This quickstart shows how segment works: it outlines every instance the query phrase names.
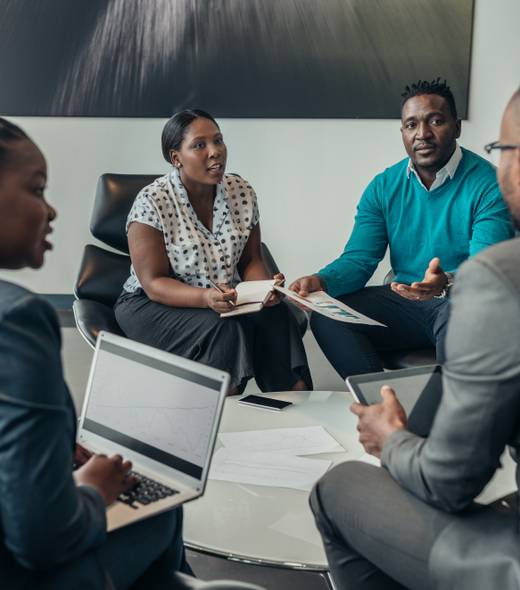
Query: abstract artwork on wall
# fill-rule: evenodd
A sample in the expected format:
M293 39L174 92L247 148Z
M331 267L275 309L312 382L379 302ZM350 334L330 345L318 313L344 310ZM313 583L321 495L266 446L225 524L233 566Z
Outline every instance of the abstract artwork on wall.
M419 79L446 79L453 90L463 117L467 112L474 0L38 0L2 0L0 7L0 113L10 115L132 117L165 117L186 106L204 108L220 117L349 118L393 118L399 115L400 94L406 84Z

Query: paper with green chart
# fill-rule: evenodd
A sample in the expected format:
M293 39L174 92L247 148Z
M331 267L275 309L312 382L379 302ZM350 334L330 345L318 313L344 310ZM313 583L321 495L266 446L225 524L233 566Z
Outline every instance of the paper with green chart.
M335 320L348 323L361 324L386 327L385 325L362 314L338 300L332 297L323 291L318 291L310 293L305 297L301 297L296 293L284 287L276 285L273 288L285 295L290 302L303 306L310 311L318 313Z

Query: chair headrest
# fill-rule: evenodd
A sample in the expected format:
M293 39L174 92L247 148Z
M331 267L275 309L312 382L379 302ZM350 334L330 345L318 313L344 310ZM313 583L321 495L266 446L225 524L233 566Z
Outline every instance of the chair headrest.
M127 174L116 174L108 173L102 175L98 181L94 205L91 217L90 228L92 235L104 243L118 250L128 253L128 247L125 229L126 219L135 198L139 191L161 175Z

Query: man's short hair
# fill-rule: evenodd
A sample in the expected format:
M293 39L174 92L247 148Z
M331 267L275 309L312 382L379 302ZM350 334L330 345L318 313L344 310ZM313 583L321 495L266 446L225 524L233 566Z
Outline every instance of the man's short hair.
M405 87L405 91L401 94L402 98L401 109L410 98L417 96L431 94L443 97L447 102L451 113L454 119L458 119L457 109L454 97L452 92L446 81L441 82L440 77L429 82L425 80L420 80Z

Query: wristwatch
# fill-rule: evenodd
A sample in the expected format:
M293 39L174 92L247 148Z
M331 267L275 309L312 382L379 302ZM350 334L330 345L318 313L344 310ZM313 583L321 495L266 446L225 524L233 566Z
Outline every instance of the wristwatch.
M446 272L445 273L446 277L447 275L447 282L444 287L442 291L439 295L433 297L438 299L442 299L447 297L450 289L454 283L455 277L454 273Z

